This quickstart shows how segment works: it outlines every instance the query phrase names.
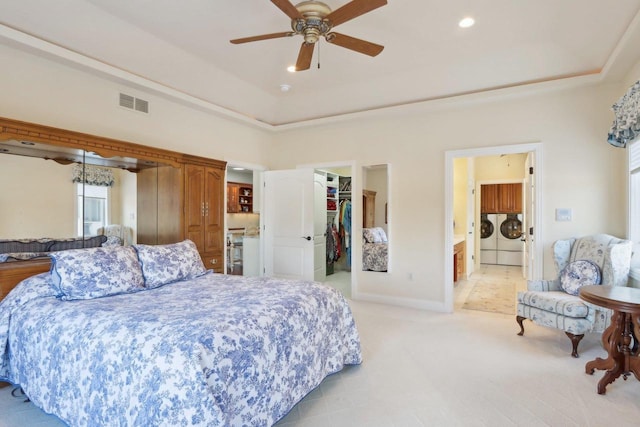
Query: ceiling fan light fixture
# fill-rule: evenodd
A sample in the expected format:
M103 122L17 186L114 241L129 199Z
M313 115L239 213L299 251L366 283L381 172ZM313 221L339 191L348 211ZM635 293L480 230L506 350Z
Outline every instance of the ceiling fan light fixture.
M291 73L295 73L297 70L296 71L296 67L295 65L291 65L287 67L287 71Z
M466 17L461 20L460 20L458 24L460 28L467 28L472 27L475 23L475 19L472 17Z
M295 5L289 0L272 0L270 1L290 18L292 31L266 34L230 40L232 44L237 44L295 36L299 35L303 37L296 64L294 68L289 68L290 73L310 69L313 54L314 46L323 36L330 43L360 53L373 57L378 55L384 48L383 46L343 34L331 33L333 27L340 25L387 4L387 0L352 0L335 10L331 10L329 6L321 1L311 0L303 1Z

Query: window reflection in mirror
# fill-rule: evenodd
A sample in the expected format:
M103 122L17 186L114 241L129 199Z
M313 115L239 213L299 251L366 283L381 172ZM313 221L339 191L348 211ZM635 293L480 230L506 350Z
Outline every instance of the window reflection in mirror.
M0 240L19 239L65 239L92 236L105 233L105 226L121 225L123 244L136 244L138 211L137 206L137 178L140 171L157 169L157 163L125 158L105 159L93 153L25 141L0 141L0 178L5 184L0 195ZM86 185L74 170L82 169L85 164L108 171L113 180L112 185ZM156 172L149 172L153 179L153 186L157 188ZM155 243L156 235L148 237L150 242ZM153 221L154 214L147 214ZM155 232L156 224L150 226ZM155 203L153 210L157 210Z
M364 166L363 169L362 219L363 239L362 253L363 257L362 264L363 271L388 272L389 227L388 220L388 166L384 164Z

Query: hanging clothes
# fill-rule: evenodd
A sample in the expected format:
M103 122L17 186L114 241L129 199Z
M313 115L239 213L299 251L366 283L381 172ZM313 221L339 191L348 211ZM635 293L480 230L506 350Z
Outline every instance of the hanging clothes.
M333 236L334 241L336 245L335 246L335 261L338 261L341 256L342 248L338 228L333 222L331 225L331 229Z
M332 223L328 223L326 233L326 263L333 263L337 258L336 254L339 249L339 241L336 237L333 231L334 227L335 227Z
M351 232L352 228L351 207L351 200L346 200L341 201L340 208L340 232L342 243L346 257L346 266L350 271L351 265Z

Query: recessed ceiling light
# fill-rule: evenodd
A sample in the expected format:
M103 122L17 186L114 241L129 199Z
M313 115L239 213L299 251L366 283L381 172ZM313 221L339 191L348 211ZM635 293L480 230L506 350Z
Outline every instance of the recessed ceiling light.
M475 22L474 18L470 17L466 17L459 21L459 27L464 28L468 28L474 25L476 23Z
M245 168L241 167L232 167L233 170L240 171L245 170Z
M287 84L281 84L280 87L281 91L284 92L289 92L287 91L291 90L292 86Z
M296 71L296 66L294 65L290 65L292 66L287 67L287 71L291 73L297 72Z

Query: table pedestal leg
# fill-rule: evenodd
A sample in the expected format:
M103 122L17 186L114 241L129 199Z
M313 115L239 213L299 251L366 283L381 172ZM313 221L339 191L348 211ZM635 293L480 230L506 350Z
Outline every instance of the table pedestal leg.
M638 324L638 315L634 315L618 311L614 311L611 324L604 332L602 338L603 346L608 350L608 356L606 359L598 358L587 363L585 367L585 372L592 375L595 369L607 371L598 384L597 389L598 394L605 394L606 390L606 386L614 381L621 375L626 380L627 376L632 372L640 381L640 358L633 356L637 352L635 339L638 335L640 328ZM634 337L634 351L630 347L632 341Z

